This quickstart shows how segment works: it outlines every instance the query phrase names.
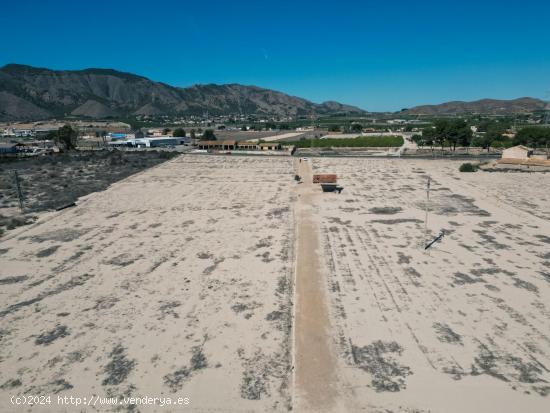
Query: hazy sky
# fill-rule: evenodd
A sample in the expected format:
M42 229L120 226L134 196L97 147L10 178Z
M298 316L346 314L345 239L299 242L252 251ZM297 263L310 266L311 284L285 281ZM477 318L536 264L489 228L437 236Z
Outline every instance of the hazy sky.
M512 98L526 96L549 98L550 86L550 1L387 1L200 1L75 1L49 1L3 0L0 4L0 64L19 63L58 69L78 69L90 67L112 68L138 74L176 86L186 86L196 83L242 83L271 88L315 101L333 100L356 105L371 111L395 110L420 104L484 98Z

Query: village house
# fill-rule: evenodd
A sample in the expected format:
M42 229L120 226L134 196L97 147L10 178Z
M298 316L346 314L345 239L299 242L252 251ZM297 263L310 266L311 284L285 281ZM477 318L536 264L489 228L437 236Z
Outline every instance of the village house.
M533 153L533 150L529 148L522 145L519 145L503 150L502 155L502 159L529 159Z
M503 150L502 157L498 162L498 164L509 165L517 165L520 167L533 168L533 167L538 168L539 167L546 168L550 167L550 161L547 160L547 154L543 153L539 153L535 154L533 150L522 145L520 145Z

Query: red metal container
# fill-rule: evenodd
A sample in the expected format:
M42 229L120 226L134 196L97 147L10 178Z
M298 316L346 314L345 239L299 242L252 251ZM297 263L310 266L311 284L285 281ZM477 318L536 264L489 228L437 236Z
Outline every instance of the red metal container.
M337 175L335 174L314 174L313 177L313 183L337 183Z

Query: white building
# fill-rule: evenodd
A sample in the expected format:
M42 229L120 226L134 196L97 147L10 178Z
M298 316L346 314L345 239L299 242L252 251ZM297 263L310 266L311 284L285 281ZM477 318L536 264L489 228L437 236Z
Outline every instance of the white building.
M186 137L180 137L163 136L159 137L138 138L122 140L113 141L107 143L112 147L126 147L143 148L164 147L171 146L182 145L189 142L190 138Z
M533 152L533 150L529 148L522 145L519 145L503 150L502 154L502 158L505 159L528 159L532 156Z

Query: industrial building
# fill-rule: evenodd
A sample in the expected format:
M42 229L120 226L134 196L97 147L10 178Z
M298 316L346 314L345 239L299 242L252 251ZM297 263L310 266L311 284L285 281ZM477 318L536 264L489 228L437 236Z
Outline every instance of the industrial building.
M112 141L107 143L112 147L123 147L144 148L148 148L161 147L181 145L187 143L188 139L187 138L179 137L161 136L163 137L156 137L138 138Z
M277 142L273 142L259 143L248 141L242 141L238 142L234 140L222 140L218 141L199 141L197 145L198 145L198 149L205 150L212 150L227 151L234 150L255 151L259 150L266 151L270 150L273 151L278 151L282 149L281 144Z

